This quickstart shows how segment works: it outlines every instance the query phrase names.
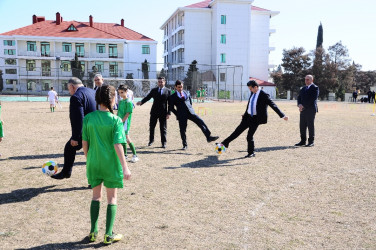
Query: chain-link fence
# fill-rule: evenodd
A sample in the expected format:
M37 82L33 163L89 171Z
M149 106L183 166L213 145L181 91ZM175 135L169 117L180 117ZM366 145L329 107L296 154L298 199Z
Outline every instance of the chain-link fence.
M196 64L193 68L188 64L152 64L148 63L148 72L142 71L142 63L120 63L115 66L97 68L93 63L85 62L80 70L79 75L85 85L92 88L94 75L98 73L102 74L105 82L116 87L120 84L127 84L134 92L136 97L144 97L156 84L156 78L163 75L166 79L166 86L173 89L176 80L182 80L186 89L195 97L198 90L204 91L206 98L212 99L233 101L248 98L249 92L244 82L248 80L243 78L243 70L242 66L223 65L212 65ZM0 68L3 72L3 94L37 95L41 96L46 94L52 86L59 95L69 95L67 84L68 80L75 74L72 68L65 65L55 68L45 63L41 68L34 65L27 65L23 67L15 65L9 65ZM143 79L146 77L150 79Z

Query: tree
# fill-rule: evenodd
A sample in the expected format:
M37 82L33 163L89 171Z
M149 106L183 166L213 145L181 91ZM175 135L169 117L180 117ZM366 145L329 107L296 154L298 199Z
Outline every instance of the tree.
M281 67L282 65L284 72L282 75L282 79L281 84L283 89L292 91L291 97L293 97L295 92L296 93L299 91L303 84L303 80L308 71L310 67L310 58L308 54L305 54L305 50L303 47L297 48L295 47L290 50L283 50L283 55Z
M355 73L354 81L355 85L354 87L361 90L364 93L366 93L375 82L376 84L376 71L359 71Z
M323 40L323 28L321 22L320 23L318 30L317 38L316 49L318 48L322 48Z
M133 91L135 90L134 81L132 80L126 80L125 83L128 87L130 89ZM127 79L134 79L133 74L134 73L127 73L126 78Z
M4 87L3 80L3 76L2 78L3 73L1 69L0 72L0 91L1 93Z
M97 68L98 67L94 66L92 67L92 71L89 72L89 79L87 81L87 87L92 88L94 87L94 77L98 72Z
M187 72L186 77L184 80L184 84L186 85L187 89L192 91L194 93L196 92L198 85L197 87L198 79L198 74L197 61L195 60L193 60L191 64L190 64Z
M145 59L146 60L142 63L141 68L143 76L143 79L149 79L149 65L147 60ZM142 89L143 93L147 93L150 89L150 82L148 81L142 81Z
M283 76L283 73L281 65L278 65L277 69L273 70L270 75L272 77L274 85L275 83L276 85L277 98L285 98L286 96L283 91L284 89L282 85L283 79L282 74Z
M84 73L81 66L80 62L79 62L77 53L75 53L75 57L74 60L71 61L71 65L72 75L73 77L77 77L78 78L82 81L84 74Z
M166 71L162 68L159 74L159 77L163 77L166 78Z

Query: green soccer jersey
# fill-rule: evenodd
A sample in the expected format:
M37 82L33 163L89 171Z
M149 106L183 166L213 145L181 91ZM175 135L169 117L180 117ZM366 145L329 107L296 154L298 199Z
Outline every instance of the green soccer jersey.
M115 144L121 144L126 142L123 126L121 119L111 113L97 110L86 115L84 119L82 134L82 139L88 142L87 164L87 176L89 184L94 187L103 181L106 187L111 188L119 188L123 187L123 173L121 164L114 147Z
M128 99L124 99L119 102L118 112L117 116L118 115L122 120L126 114L129 113L130 113L127 119L124 123L124 130L126 131L126 135L130 128L132 115L133 109L133 103Z
M201 93L202 92L198 89L196 92L196 97L200 97Z

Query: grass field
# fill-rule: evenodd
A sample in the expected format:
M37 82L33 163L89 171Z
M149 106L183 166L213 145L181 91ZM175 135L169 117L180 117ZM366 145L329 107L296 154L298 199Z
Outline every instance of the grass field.
M291 118L288 122L283 121L270 108L268 124L260 126L255 135L256 158L243 159L246 154L246 132L232 143L224 155L218 156L214 151L214 144L208 144L198 127L192 123L188 123L188 151L183 151L176 118L168 120L168 141L166 150L160 148L159 128L156 132L156 143L148 148L148 122L151 103L135 108L132 122L131 136L137 148L140 162L129 164L133 177L119 193L118 210L114 230L125 235L125 239L108 248L115 249L282 249L376 249L376 151L376 121L371 104L354 104L330 102L320 102L316 122L316 135L315 148L296 148L292 146L299 141L299 113L295 102L281 101L277 105ZM63 148L70 136L68 103L63 103L63 107L50 114L48 102L3 102L2 109L5 131L5 137L0 146L0 249L81 249L102 247L105 224L106 196L101 203L99 227L100 239L97 243L87 244L85 239L90 229L89 209L92 191L86 187L85 160L82 150L78 154L71 179L55 180L42 175L41 166L47 159L63 164ZM219 135L221 140L229 135L239 123L246 106L244 103L214 103L194 104L195 108L201 107L202 117L214 135Z

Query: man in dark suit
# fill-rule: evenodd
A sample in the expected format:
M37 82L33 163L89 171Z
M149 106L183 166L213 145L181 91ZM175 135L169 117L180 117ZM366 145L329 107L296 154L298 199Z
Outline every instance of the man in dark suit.
M314 123L316 112L318 112L317 102L319 93L319 87L313 83L313 76L308 74L305 78L305 87L301 88L297 101L300 113L300 135L301 139L299 143L295 144L295 146L305 146L310 147L314 146L314 140L315 134L314 127ZM309 132L308 144L306 146L306 133L307 127Z
M237 137L247 129L248 129L247 142L247 154L244 158L255 157L254 148L254 143L253 136L257 129L259 125L267 123L267 107L269 106L282 118L286 121L289 119L284 114L271 99L269 95L259 88L258 82L252 80L247 83L248 88L251 92L251 95L248 101L247 107L245 112L242 116L241 122L235 130L231 135L221 142L227 149L230 142L237 138Z
M152 89L147 96L137 103L137 105L142 105L153 97L154 101L151 109L150 116L149 129L150 131L148 147L152 145L154 141L154 131L158 120L159 120L161 138L162 148L166 148L166 144L167 140L166 138L167 134L167 119L168 109L168 99L171 95L171 91L165 87L165 77L158 77L158 87Z
M72 131L72 135L70 139L66 144L64 150L64 166L61 172L50 177L55 179L59 179L70 178L72 170L73 165L75 160L76 152L82 148L82 128L84 116L91 112L96 110L95 91L92 89L84 87L80 79L73 77L68 82L68 89L71 96L70 101L70 118Z
M207 142L211 142L216 140L220 137L216 136L211 136L211 133L209 129L201 118L195 114L195 112L192 106L192 100L189 92L183 90L183 83L178 79L175 84L176 92L170 97L169 104L169 115L171 111L176 115L179 125L180 133L183 145L183 150L186 150L187 148L186 132L187 124L188 119L192 121L201 129L205 136L207 140Z

